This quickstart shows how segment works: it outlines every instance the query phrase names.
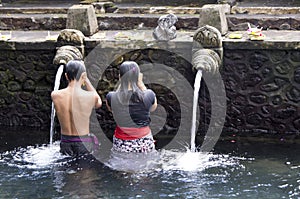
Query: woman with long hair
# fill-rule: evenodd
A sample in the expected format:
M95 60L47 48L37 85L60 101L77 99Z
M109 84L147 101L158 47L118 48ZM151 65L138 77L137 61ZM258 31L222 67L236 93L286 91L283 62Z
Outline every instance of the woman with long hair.
M114 118L117 124L117 126L114 132L113 143L113 150L121 152L144 152L146 153L155 150L154 142L150 127L150 112L154 111L157 106L157 102L155 94L151 89L147 89L143 82L142 78L143 78L142 74L137 63L133 61L125 61L120 66L120 85L117 91L109 92L106 97L106 103L109 110L112 111Z

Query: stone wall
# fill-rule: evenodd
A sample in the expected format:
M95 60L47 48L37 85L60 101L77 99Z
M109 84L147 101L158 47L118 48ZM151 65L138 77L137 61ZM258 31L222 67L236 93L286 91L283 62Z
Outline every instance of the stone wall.
M248 135L255 136L273 136L281 138L299 136L300 122L300 109L299 105L300 97L300 55L298 50L287 50L271 49L267 50L255 49L224 49L224 63L221 72L226 87L227 103L227 116L222 136ZM23 45L18 50L3 48L0 52L0 125L17 126L32 126L49 128L51 103L50 94L53 87L56 67L51 64L55 53L55 44L37 44L33 46ZM180 72L193 87L195 74L190 63L174 54L167 51L161 51L147 49L143 50L135 50L125 55L121 60L134 60L140 63L162 63ZM157 135L162 137L175 136L181 121L179 107L192 106L178 100L172 90L158 84L151 84L147 85L157 93L158 101L167 112L167 122ZM107 66L104 74L98 84L97 88L103 100L106 93L114 88L118 75L118 67L121 59L117 59ZM209 94L203 81L199 100L201 116L198 131L199 135L207 130L210 119L210 105ZM112 135L115 124L110 113L106 109L105 104L97 113L98 120L108 137ZM108 49L108 53L118 54L118 50ZM105 52L103 57L98 57L100 64L105 58ZM167 80L173 81L171 72ZM186 51L190 50L186 45ZM91 46L87 53L91 51Z
M270 134L276 134L283 137L288 134L299 134L300 124L300 109L299 105L300 99L300 54L298 50L231 50L225 51L224 60L224 68L222 73L225 83L228 100L227 109L227 116L225 132L235 134L255 134L259 135Z
M50 92L52 90L55 72L55 68L52 64L52 60L54 56L54 51L44 50L19 50L15 51L5 50L0 50L0 108L0 125L15 126L49 127L50 122L50 109L51 105Z
M221 74L223 78L226 90L227 100L227 114L223 131L222 136L232 137L239 136L268 137L279 139L289 139L299 137L300 121L300 60L299 51L293 50L242 50L225 50L224 59L224 64L221 70ZM181 114L180 107L193 106L184 102L179 102L175 95L163 85L150 85L146 85L158 94L158 103L162 105L168 113L167 122L157 135L162 137L166 136L171 138L176 135L180 125ZM155 61L149 55L149 51L146 50L142 52L134 52L123 57L122 60L134 60L140 64L147 62L150 63L163 63L181 72L193 87L195 74L190 63L182 60L177 56L168 52L162 51L155 55ZM202 137L207 130L209 126L211 115L211 110L210 95L204 81L203 80L199 98L200 112L200 116L198 130L198 136ZM103 98L109 90L113 90L118 76L118 64L112 64L104 74L103 80L99 81L98 87ZM115 126L112 115L107 111L104 104L103 109L98 112L98 118L101 126L108 136L112 138L113 130ZM171 64L167 61L171 56L173 60ZM158 145L165 145L158 142Z

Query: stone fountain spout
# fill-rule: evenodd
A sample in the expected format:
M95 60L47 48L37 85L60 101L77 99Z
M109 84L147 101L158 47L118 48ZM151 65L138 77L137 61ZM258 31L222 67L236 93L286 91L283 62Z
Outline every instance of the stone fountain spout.
M58 48L55 56L53 62L56 66L65 65L71 60L82 60L83 58L83 56L79 50L75 46L65 45L67 46L62 46Z
M193 111L192 119L191 134L191 151L196 153L197 149L195 141L196 133L196 123L198 102L198 98L199 92L201 86L202 72L205 81L210 89L213 85L217 83L219 78L217 78L219 73L219 69L222 63L223 51L222 45L221 34L217 29L211 26L206 25L206 26L199 28L196 32L193 38L192 58L192 62L193 68L197 71L194 84ZM208 131L205 137L204 141L205 141L200 150L201 151L209 151L214 144L216 139L218 138L213 131ZM221 100L216 100L215 96L211 92L211 99L212 103ZM217 121L212 115L212 124L220 123L218 119ZM218 110L215 105L216 104L212 104L212 111ZM215 128L209 128L212 129L217 129Z
M63 65L65 65L68 61L76 59L78 59L82 60L84 55L84 38L85 38L82 32L78 30L72 29L63 29L57 39L57 51L55 56L53 62L56 66Z
M192 60L192 64L194 69L203 71L208 72L214 74L219 68L221 64L221 59L219 55L214 51L210 49L198 49L200 50L196 50L193 54Z
M211 26L207 25L198 29L194 35L193 39L192 60L193 69L200 70L211 73L215 73L220 67L222 63L223 54L222 41L222 37L220 32L215 28Z

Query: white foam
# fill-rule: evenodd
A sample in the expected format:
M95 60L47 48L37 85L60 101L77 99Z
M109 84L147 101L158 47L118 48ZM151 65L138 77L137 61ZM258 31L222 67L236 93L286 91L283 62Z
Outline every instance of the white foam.
M21 168L35 169L39 169L48 168L58 164L62 164L64 162L60 162L58 161L66 157L62 155L59 151L60 149L59 142L55 142L55 143L51 145L35 146L28 146L27 148L23 148L17 149L13 151L3 153L2 156L3 161L5 161L9 166L13 166Z

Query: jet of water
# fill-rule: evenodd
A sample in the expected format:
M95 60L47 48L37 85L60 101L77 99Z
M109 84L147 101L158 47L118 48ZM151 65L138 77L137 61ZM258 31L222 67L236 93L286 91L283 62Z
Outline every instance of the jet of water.
M53 141L54 128L55 128L54 120L56 112L54 107L54 103L52 102L51 112L51 116L50 133L50 145L52 145ZM57 71L55 79L54 90L55 91L59 89L61 77L63 72L64 66L65 65L60 65Z
M196 120L197 116L198 98L199 92L201 84L202 75L202 71L201 70L197 70L199 71L197 72L194 84L194 89L193 106L192 124L191 131L191 151L194 152L196 151L195 143L196 129Z

